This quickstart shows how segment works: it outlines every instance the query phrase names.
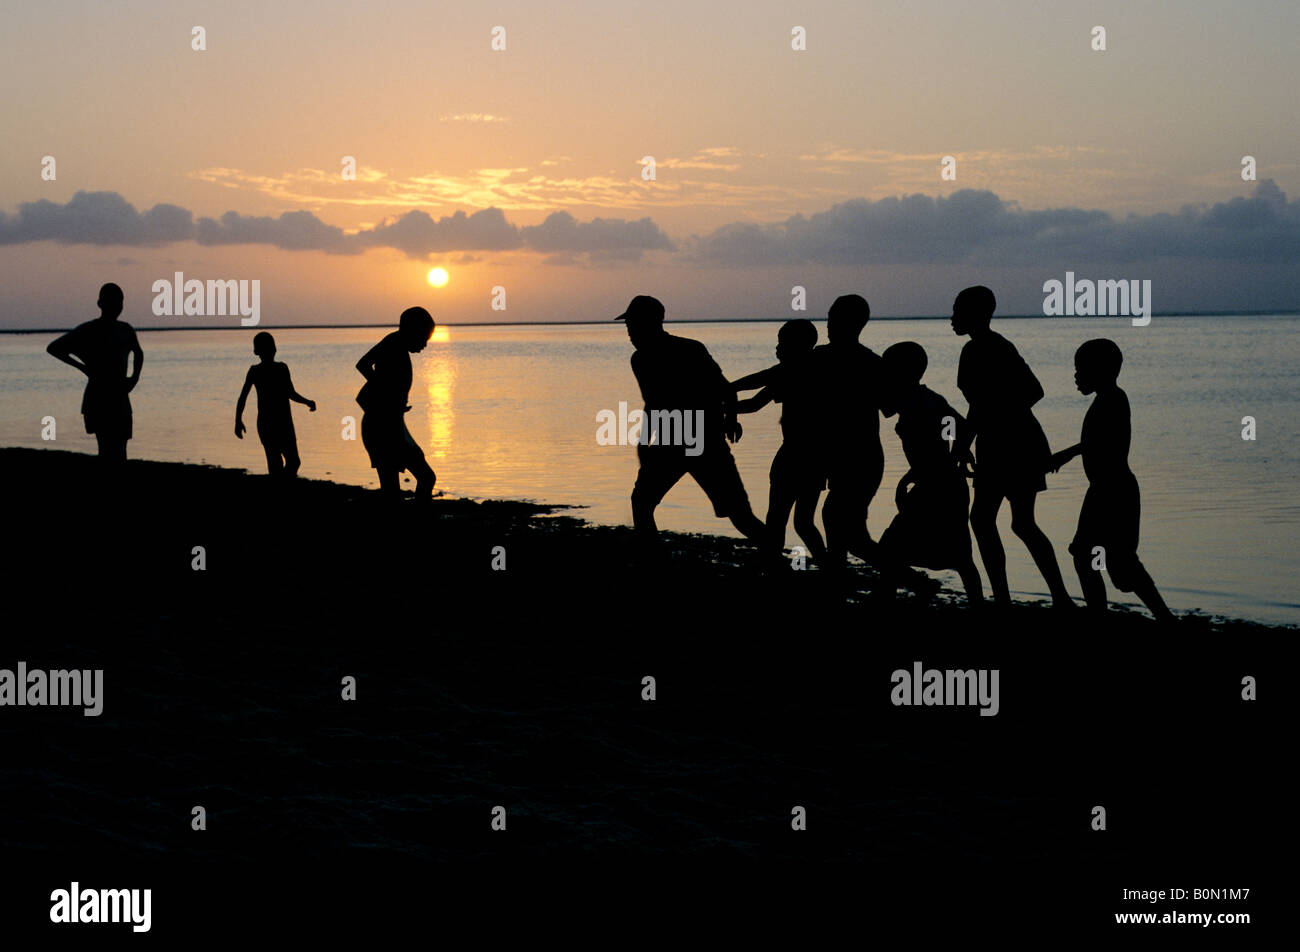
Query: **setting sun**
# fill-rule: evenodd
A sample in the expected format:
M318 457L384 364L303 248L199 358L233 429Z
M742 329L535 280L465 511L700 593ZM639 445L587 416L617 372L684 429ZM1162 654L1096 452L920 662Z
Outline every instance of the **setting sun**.
M446 270L440 267L435 267L428 272L427 277L428 283L435 287L442 287L446 285L448 281L448 274Z

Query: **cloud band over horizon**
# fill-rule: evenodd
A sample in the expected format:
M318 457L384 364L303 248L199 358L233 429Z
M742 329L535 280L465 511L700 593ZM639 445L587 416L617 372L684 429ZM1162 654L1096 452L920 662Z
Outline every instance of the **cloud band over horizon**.
M355 255L372 248L391 248L415 259L452 252L534 252L560 264L583 254L593 263L639 260L646 252L672 252L685 264L730 268L801 264L836 266L943 263L1016 265L1061 259L1135 261L1176 258L1281 262L1300 259L1300 200L1288 200L1272 179L1258 182L1251 197L1238 196L1211 206L1186 204L1178 212L1116 217L1104 211L1073 207L1028 211L990 191L960 190L945 198L918 194L876 200L852 199L806 217L800 213L773 223L736 222L674 241L649 217L633 220L597 217L585 222L558 210L536 225L513 225L497 207L436 218L418 209L351 234L308 211L289 211L275 217L226 212L221 218L199 217L179 206L163 203L141 213L116 191L78 192L65 204L42 200L20 204L17 214L0 213L0 246L38 242L153 247L191 240L203 246L266 244L283 250Z

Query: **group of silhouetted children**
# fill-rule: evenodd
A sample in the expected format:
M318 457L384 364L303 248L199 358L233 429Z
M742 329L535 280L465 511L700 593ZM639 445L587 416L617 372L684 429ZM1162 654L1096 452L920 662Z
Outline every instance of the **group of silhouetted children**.
M1173 618L1137 555L1141 503L1137 482L1128 465L1130 422L1128 398L1117 382L1123 358L1116 343L1103 339L1086 341L1075 353L1075 381L1082 394L1097 394L1085 417L1080 443L1054 455L1031 408L1044 396L1039 382L1012 343L989 327L996 304L990 289L975 286L960 292L953 305L953 332L970 338L961 351L957 382L970 407L965 418L921 382L928 363L923 347L910 341L894 344L878 357L856 340L870 317L866 301L856 294L838 298L828 314L828 344L818 347L816 326L806 319L788 321L778 332L777 365L732 382L736 392L758 389L758 395L736 402L736 412L752 412L772 401L781 402L783 443L772 463L764 548L769 558L781 557L789 512L794 509L796 531L811 555L836 571L848 550L876 564L888 591L893 591L904 566L957 570L972 604L983 602L981 580L973 559L968 524L973 529L996 603L1010 603L1003 548L995 520L1004 498L1011 504L1013 532L1024 541L1048 584L1055 606L1073 608L1050 542L1034 520L1035 498L1046 487L1045 476L1081 454L1089 484L1071 551L1089 609L1107 608L1102 569L1120 591L1135 592L1160 621ZM898 513L876 545L865 532L866 512L883 473L876 411L899 419L896 428L909 466L894 492ZM829 489L823 515L828 537L824 546L813 519L822 489ZM974 501L972 506L966 478L973 475Z
M682 475L692 474L712 500L716 511L761 545L767 559L780 559L792 509L796 531L813 559L835 573L851 553L877 565L890 592L907 566L957 570L972 604L984 601L967 525L973 530L996 603L1010 603L1003 548L995 520L1004 499L1011 503L1012 531L1028 546L1057 606L1072 608L1051 544L1034 520L1035 495L1046 488L1045 476L1081 455L1089 483L1070 550L1090 609L1106 609L1103 569L1118 589L1136 593L1159 620L1173 618L1137 555L1141 494L1129 465L1130 413L1127 396L1117 383L1123 357L1117 345L1103 338L1085 342L1074 355L1077 389L1096 398L1084 418L1080 442L1054 455L1032 410L1044 390L1013 344L989 327L997 303L988 287L965 288L953 302L952 329L970 338L961 351L956 383L970 406L964 418L940 395L921 384L928 358L919 343L897 342L878 356L858 340L871 314L861 295L840 296L828 311L827 343L819 346L816 326L807 319L789 321L779 329L776 365L729 383L701 343L665 332L663 304L639 295L621 316L635 348L631 366L651 410L706 408L703 452L642 441L632 507L639 536L657 541L653 510ZM410 354L424 350L436 326L428 310L414 306L401 314L398 327L367 352L356 365L366 382L358 394L362 440L386 497L400 497L400 472L414 475L417 501L430 499L437 478L404 421L413 375ZM109 283L99 290L100 319L84 323L51 343L47 351L88 375L82 412L106 462L123 461L133 425L128 394L139 378L143 355L131 325L116 321L124 306L121 288ZM250 389L257 392L257 430L272 477L294 477L300 464L290 402L317 406L297 392L270 333L258 332L252 343L260 362L250 367L237 401L235 435L246 433L242 417ZM756 411L770 402L780 402L783 442L771 464L768 515L764 523L753 514L727 441L740 438L736 414ZM877 544L867 532L867 513L885 471L878 420L895 416L908 468L894 493L898 512ZM825 544L813 518L824 490ZM736 393L751 390L757 394L739 401ZM966 486L973 475L974 501Z
M401 314L398 327L367 352L356 365L366 382L356 398L363 411L361 426L362 441L379 478L382 491L390 498L400 495L399 476L404 469L416 478L416 499L430 499L437 478L403 421L413 377L410 354L423 350L434 333L435 321L426 309L414 306ZM119 319L124 303L124 293L116 283L102 285L97 300L101 317L82 324L48 344L47 352L83 372L88 378L81 407L87 432L96 437L100 457L110 466L126 459L126 445L132 434L132 409L128 395L139 380L144 355L132 327ZM265 453L269 474L274 477L295 477L300 464L290 402L299 402L314 412L317 404L296 392L287 365L276 361L276 343L271 333L259 332L253 337L253 349L260 362L250 366L236 404L235 435L242 440L246 430L242 418L250 390L257 392L257 432Z
M366 381L356 398L363 411L361 426L362 442L379 477L381 489L389 498L400 494L399 473L409 471L417 480L415 499L429 500L437 477L405 424L404 414L412 409L407 401L414 376L409 354L424 350L436 326L428 310L417 306L404 311L399 320L399 329L383 338L360 359L356 366ZM254 336L253 349L261 362L250 367L236 404L235 435L242 439L246 428L241 419L250 389L256 389L258 406L257 431L266 455L268 471L272 476L295 477L300 464L289 401L304 404L314 413L317 404L299 394L294 388L287 365L275 361L276 347L273 335L262 331Z

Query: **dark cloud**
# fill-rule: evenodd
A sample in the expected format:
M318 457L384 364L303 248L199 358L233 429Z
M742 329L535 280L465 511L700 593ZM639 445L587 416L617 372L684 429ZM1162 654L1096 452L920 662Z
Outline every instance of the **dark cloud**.
M1200 258L1261 261L1295 260L1300 253L1300 202L1288 200L1272 180L1258 182L1253 195L1210 206L1186 206L1177 213L1116 218L1105 212L1072 208L1026 211L988 191L961 190L946 198L917 195L873 201L862 199L845 202L810 217L799 215L771 225L730 224L684 243L685 255L698 262L718 266L801 264L844 265L954 263L1018 265L1061 259L1135 261L1163 258Z
M386 222L358 235L357 239L366 247L387 247L397 249L412 257L422 258L430 254L454 251L504 251L519 248L522 244L518 228L508 222L500 208L487 208L468 215L461 211L436 220L423 211L411 211L391 222Z
M461 212L436 220L422 211L411 211L392 222L382 224L356 237L366 246L393 247L415 257L452 251L503 251L525 249L546 253L590 254L593 260L635 260L646 250L673 250L673 244L648 217L637 221L597 218L589 222L578 222L568 211L555 212L539 225L519 227L509 223L501 209L489 208L468 215Z
M598 218L586 223L577 221L568 211L551 213L540 225L521 227L520 234L529 248L545 253L584 252L612 259L625 260L638 258L644 250L674 250L674 245L649 217L634 221Z
M249 244L266 244L287 250L318 250L339 253L357 253L363 250L338 227L325 224L308 211L282 213L278 218L246 216L231 211L224 214L219 221L205 217L198 220L194 238L198 243L205 245Z
M194 229L191 212L173 205L159 204L142 214L115 192L79 192L64 205L42 200L20 204L17 216L0 215L0 245L46 240L69 244L154 246L192 238Z
M245 216L231 210L218 219L203 217L195 222L190 212L172 205L158 205L142 214L114 192L78 192L65 206L44 200L21 204L17 216L0 215L0 245L50 240L62 243L148 246L192 239L205 246L263 244L287 250L312 250L338 254L356 254L373 247L391 247L419 259L435 253L464 252L461 261L474 261L473 251L533 250L546 254L586 254L591 261L624 261L637 259L644 250L672 250L671 242L650 219L628 221L600 218L581 223L566 212L553 213L541 225L520 227L510 223L500 209L488 208L467 215L463 210L436 220L418 209L352 235L306 211L285 212L279 216Z
M141 214L115 192L79 192L64 206L45 200L21 204L16 215L0 215L0 245L49 240L62 243L145 246L192 240L204 245L265 244L283 249L355 254L372 247L394 248L416 259L435 254L526 250L541 253L545 264L582 263L611 266L639 260L646 251L677 251L686 262L722 267L789 265L959 264L1016 266L1075 260L1079 262L1190 259L1284 263L1300 260L1300 201L1289 201L1271 179L1257 184L1252 195L1211 205L1186 206L1177 212L1117 218L1105 212L1075 208L1026 211L988 191L961 190L945 198L916 195L872 201L856 198L807 217L800 214L774 224L733 223L675 245L649 217L634 221L600 218L581 223L566 211L555 212L538 225L516 226L497 207L436 218L416 210L351 236L304 210L270 218L228 212L219 219L194 219L188 210L162 203Z

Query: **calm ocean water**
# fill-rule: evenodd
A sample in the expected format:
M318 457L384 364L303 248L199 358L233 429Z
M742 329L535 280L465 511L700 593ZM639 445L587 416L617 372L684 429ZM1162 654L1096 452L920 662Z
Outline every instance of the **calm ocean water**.
M1300 549L1295 545L1300 522L1300 394L1295 370L1300 353L1300 317L1157 317L1142 329L1123 319L996 320L994 326L1018 346L1047 391L1036 412L1055 450L1075 442L1088 401L1072 385L1072 351L1085 339L1106 335L1121 345L1126 359L1120 380L1133 406L1132 466L1141 484L1143 507L1141 557L1176 612L1195 608L1275 623L1300 624ZM443 328L424 353L417 355L408 424L437 472L439 489L458 496L523 498L586 506L580 514L597 523L631 523L628 498L637 468L634 447L597 445L597 412L641 405L623 325ZM252 330L141 332L145 371L132 399L135 410L134 458L210 463L262 472L265 465L255 431L255 396L244 414L250 431L242 441L233 435L235 401L252 357ZM275 329L280 359L289 365L297 390L320 404L316 414L294 405L303 476L377 487L361 442L342 440L343 416L361 417L353 398L363 381L353 364L387 329ZM6 390L0 414L0 445L95 451L79 414L83 377L43 352L52 335L2 334L0 368ZM931 365L924 382L965 411L954 381L961 344L945 320L873 320L861 339L879 353L896 340L915 340L926 348ZM778 323L671 324L670 332L701 340L731 378L771 365ZM1078 462L1050 479L1038 502L1039 522L1053 541L1070 591L1080 594L1067 551L1086 484ZM745 435L734 451L757 514L766 510L767 470L779 442L778 405L744 418ZM671 492L658 512L660 528L736 536L729 523L714 518L706 497L688 477ZM894 514L893 488L906 467L891 419L882 421L887 473L868 520L877 538ZM1046 588L1010 527L1005 506L1002 521L1012 590L1042 596ZM57 419L57 441L41 441L41 419ZM1258 440L1242 440L1242 417L1257 419Z

